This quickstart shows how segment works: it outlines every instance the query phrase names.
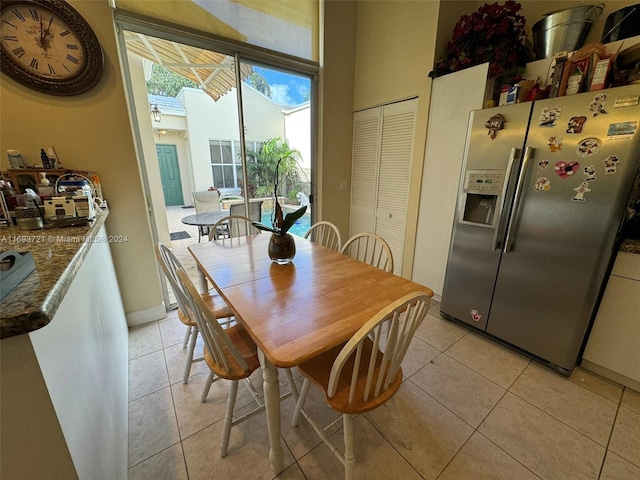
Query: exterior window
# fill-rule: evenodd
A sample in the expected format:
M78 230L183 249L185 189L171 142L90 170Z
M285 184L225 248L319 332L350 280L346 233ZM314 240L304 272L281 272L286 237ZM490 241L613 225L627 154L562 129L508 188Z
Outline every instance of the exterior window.
M235 166L239 161L234 154L234 147L233 142L221 140L210 140L210 151L212 171L213 181L213 186L217 188L237 188L237 179L235 175L236 170Z
M240 188L242 181L241 149L239 141L217 140L210 140L209 143L213 182L213 186L218 189L223 188L236 189ZM262 146L263 142L247 141L246 144L248 150L256 151Z

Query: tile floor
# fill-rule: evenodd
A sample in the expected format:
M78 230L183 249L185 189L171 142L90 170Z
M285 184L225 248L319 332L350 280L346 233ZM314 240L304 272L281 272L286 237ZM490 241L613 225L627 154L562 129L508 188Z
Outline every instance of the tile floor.
M640 478L640 394L579 368L569 380L541 365L464 327L440 318L436 303L418 331L403 365L405 380L395 399L404 416L406 433L414 446L408 451L389 431L385 408L357 417L355 425L357 467L356 479L530 479L623 480ZM208 371L202 362L194 365L188 385L181 382L185 351L182 347L183 327L173 311L166 319L130 330L129 479L334 479L342 477L342 466L303 419L295 429L290 424L294 401L290 398L282 402L282 438L285 470L275 478L269 466L265 416L261 414L233 428L228 455L223 460L219 455L219 442L226 398L226 384L215 382L205 404L198 401ZM315 388L308 407L324 423L336 417L324 404ZM241 387L236 408L239 412L248 407L252 400ZM251 376L260 391L261 371ZM341 429L332 436L341 445Z

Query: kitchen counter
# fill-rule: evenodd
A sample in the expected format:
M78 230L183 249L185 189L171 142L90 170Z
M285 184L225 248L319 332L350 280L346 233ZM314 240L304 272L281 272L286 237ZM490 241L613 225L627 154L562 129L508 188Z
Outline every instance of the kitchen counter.
M113 241L127 241L108 236L105 225L106 212L101 212L90 226L27 231L14 228L0 229L0 249L32 253L36 269L0 302L0 423L2 427L0 438L0 477L10 479L52 478L77 479L101 478L127 480L128 376L128 332L109 244Z
M0 301L0 339L31 332L46 326L51 321L91 246L108 215L108 211L100 211L91 226L43 229L39 230L21 230L15 227L0 228L0 251L14 250L21 253L31 252L37 269Z

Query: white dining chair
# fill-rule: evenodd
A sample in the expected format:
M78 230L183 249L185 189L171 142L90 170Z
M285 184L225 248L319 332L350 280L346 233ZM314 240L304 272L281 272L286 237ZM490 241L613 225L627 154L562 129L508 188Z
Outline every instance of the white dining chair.
M302 414L321 439L345 466L345 480L353 480L355 467L353 419L356 415L367 412L387 403L401 386L403 377L401 365L415 332L427 314L430 304L430 298L422 292L414 292L399 299L383 309L356 332L348 342L312 358L297 367L305 378L291 424L296 427ZM304 408L305 402L312 383L323 391L328 406L342 414L344 445L343 452L331 441L327 432L336 422L324 427L318 424ZM393 418L401 422L402 416L397 414ZM409 446L409 441L405 439L405 446ZM400 432L401 428L395 428L395 432Z
M232 427L252 417L265 409L264 401L249 379L250 375L259 368L259 362L256 345L242 325L238 323L225 329L219 324L213 312L209 309L184 270L180 269L177 273L178 278L185 292L204 342L204 359L211 371L210 377L214 381L225 379L230 381L226 410L220 449L220 456L225 457L227 453L230 435ZM234 410L239 382L242 379L257 405L254 409L234 419ZM297 398L297 392L291 371L285 368L290 391L281 396L281 400L295 392Z
M186 330L183 342L183 349L188 347L188 351L184 366L183 381L184 384L188 383L188 379L190 374L192 364L203 360L203 357L194 357L196 344L199 331L197 324L189 307L186 295L178 281L177 270L182 269L182 265L168 247L160 242L158 242L155 247L156 258L169 283L178 304L178 319L186 326ZM234 318L234 314L221 297L213 290L202 294L203 301L216 317L225 323L230 323Z
M391 273L394 267L391 249L385 240L377 234L369 233L360 233L354 235L346 241L342 248L342 253L368 264L376 267Z
M315 243L319 244L336 251L340 251L342 247L342 242L339 230L336 225L328 221L319 221L310 227L310 229L305 233L304 237Z

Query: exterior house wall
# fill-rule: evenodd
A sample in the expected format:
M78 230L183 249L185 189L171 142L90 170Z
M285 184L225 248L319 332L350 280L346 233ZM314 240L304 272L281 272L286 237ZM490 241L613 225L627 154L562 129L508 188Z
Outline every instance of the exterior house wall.
M230 140L239 141L237 97L235 88L215 101L200 89L184 88L178 97L188 113L186 124L187 136L187 148L191 163L193 183L183 191L186 204L190 204L191 192L206 190L213 185L209 140ZM244 119L247 130L246 137L247 141L262 141L272 137L284 137L284 116L282 112L282 106L275 104L251 87L243 86Z
M308 174L311 168L311 121L310 108L308 105L286 113L284 117L285 126L284 127L284 138L291 148L299 150L302 158L299 166L304 169Z

